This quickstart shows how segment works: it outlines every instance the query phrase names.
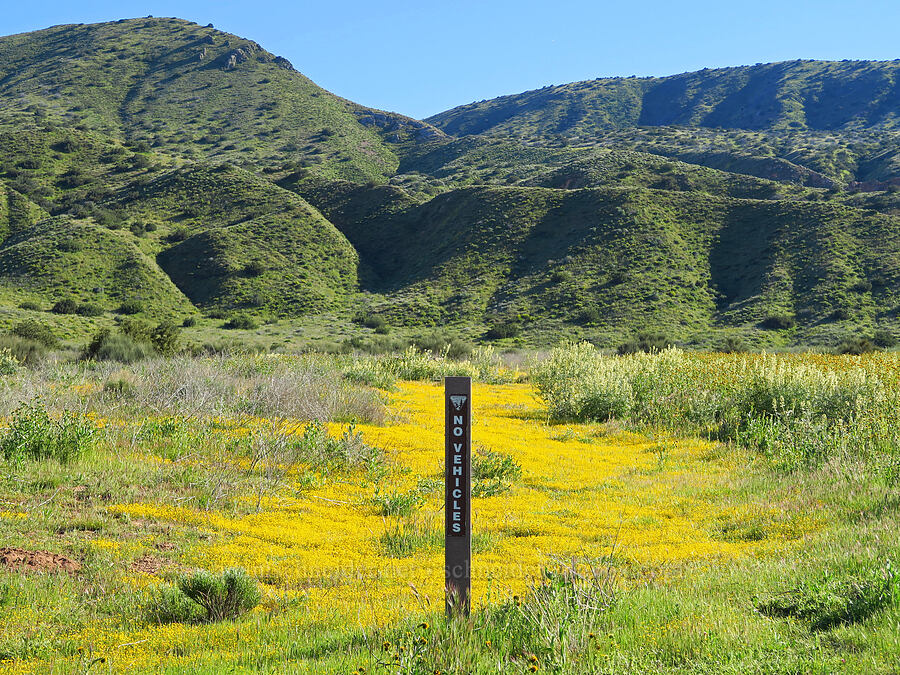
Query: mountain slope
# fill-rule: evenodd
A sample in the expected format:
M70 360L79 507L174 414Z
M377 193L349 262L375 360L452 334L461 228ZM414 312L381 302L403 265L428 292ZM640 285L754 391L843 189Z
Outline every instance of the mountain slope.
M397 143L414 135L440 135L426 124L354 105L316 86L287 62L246 39L178 19L145 18L99 24L58 26L40 31L0 38L0 118L19 124L24 115L92 130L134 144L140 144L187 158L205 157L266 164L294 161L318 167L328 175L364 180L383 178L392 173L398 163L382 127L392 128Z
M795 61L699 71L661 78L608 78L549 87L458 107L425 120L453 135L488 133L522 136L562 134L582 136L605 130L640 126L663 126L674 125L752 129L812 129L816 130L897 129L900 124L900 61L881 62L859 61L847 62Z
M141 251L130 232L112 231L91 221L73 220L66 215L42 220L31 227L23 229L6 239L0 247L0 282L48 305L64 299L95 304L105 311L113 311L124 301L138 301L152 315L170 317L194 312L192 305L149 256Z
M579 189L473 187L446 192L422 204L402 205L371 218L352 216L341 229L379 274L369 279L366 288L384 297L374 308L391 322L409 325L507 321L524 323L537 333L567 331L619 340L637 327L663 329L683 339L695 338L714 327L733 326L759 332L767 316L793 316L804 340L828 341L849 326L880 324L896 316L900 275L900 220L835 204L739 199L694 192L636 189ZM346 199L319 206L340 224Z
M611 79L554 87L454 109L433 118L434 125L366 107L326 92L251 40L181 20L148 18L63 27L0 38L0 296L7 304L0 322L66 298L106 311L82 320L81 332L106 321L123 302L139 301L148 319L202 313L213 319L236 312L303 320L324 335L360 312L373 312L408 331L437 326L479 336L492 324L537 345L575 336L611 346L637 330L660 330L691 344L713 345L722 333L740 333L754 344L831 343L862 330L900 330L900 135L895 77L900 63L796 62L691 73L669 78Z

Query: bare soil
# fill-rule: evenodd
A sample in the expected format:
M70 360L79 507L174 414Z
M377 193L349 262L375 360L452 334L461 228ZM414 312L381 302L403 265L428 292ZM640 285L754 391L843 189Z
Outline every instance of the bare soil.
M44 551L33 551L12 547L0 547L0 565L12 571L25 572L60 572L75 573L80 571L82 567L80 563L60 555Z

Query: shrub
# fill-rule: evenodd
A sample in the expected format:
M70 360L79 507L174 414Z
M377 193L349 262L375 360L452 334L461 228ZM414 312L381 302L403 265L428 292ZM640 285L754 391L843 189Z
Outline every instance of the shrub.
M0 375L12 375L19 369L19 362L9 349L0 348Z
M204 611L201 606L186 596L179 588L171 586L163 586L150 589L147 596L142 604L142 613L151 623L164 624L180 623L185 624L201 622L204 617Z
M619 285L624 283L629 280L629 273L624 270L619 270L612 272L609 278L609 285Z
M795 319L788 315L776 314L774 315L769 315L762 321L762 327L766 329L773 330L788 329L794 327L796 323Z
M382 316L370 313L360 313L355 316L353 320L354 322L366 327L377 330L386 326L386 320Z
M187 239L189 235L187 228L179 227L170 232L166 237L166 240L170 243L176 243L181 242Z
M218 575L204 570L197 570L190 576L181 577L178 582L178 587L184 595L203 609L205 614L202 620L206 622L216 622L228 619L233 620L252 610L262 600L257 583L241 568L229 568Z
M152 344L152 329L149 323L136 318L126 317L119 322L119 332L136 342Z
M511 482L520 479L522 471L521 467L510 455L485 448L479 447L473 455L471 472L472 484L472 495L478 497L487 497L496 495L509 490Z
M620 355L632 354L639 352L653 352L662 351L672 346L672 342L668 337L661 333L648 333L638 333L634 338L623 343L618 346L617 350Z
M104 313L104 309L99 305L95 303L81 303L76 309L76 314L87 317L93 317L102 316Z
M153 352L151 346L142 342L137 342L125 334L114 334L108 329L104 328L97 332L83 351L82 358L100 361L106 360L117 361L124 363L132 363L151 356Z
M197 322L196 318L191 316L192 317L187 317L183 320L182 325L184 327L191 327L195 326Z
M180 337L180 329L174 323L165 321L158 324L153 330L150 336L150 341L156 351L163 355L168 356L174 355L179 349Z
M260 261L255 260L245 264L243 271L244 275L250 277L256 277L260 276L266 272L266 266Z
M844 340L834 351L838 354L858 355L879 350L879 347L867 338L859 337Z
M49 327L33 319L28 319L18 324L10 330L10 334L39 343L48 348L56 348L59 344L58 340Z
M20 304L20 308L27 310L34 311L42 311L42 308L40 304L34 301L25 301Z
M133 300L129 300L122 303L117 310L118 313L126 315L133 315L144 311L144 305L141 301Z
M517 337L521 332L521 326L518 322L511 320L501 320L493 324L485 333L485 338L491 340Z
M884 348L890 348L896 346L898 342L897 338L890 332L886 330L877 330L873 333L872 342L879 347Z
M852 317L849 311L843 308L838 308L829 315L828 319L834 321L843 321L848 320Z
M33 366L37 364L43 359L47 352L47 348L39 342L14 335L4 335L0 337L0 348L8 352L20 365Z
M51 309L51 312L58 314L75 314L77 311L78 305L73 299L63 299L55 303Z
M602 316L599 310L595 307L590 307L581 312L578 317L577 322L583 325L596 325L602 320Z
M252 330L259 327L258 322L248 315L236 315L224 324L223 323L223 328L230 329L235 329Z
M74 460L84 453L90 446L95 434L95 427L83 418L65 411L59 419L54 419L42 405L25 405L14 411L8 430L0 441L0 452L7 461L19 461L23 459L42 460L54 460L64 463Z
M725 353L740 353L748 351L747 346L742 339L734 336L728 336L719 348L718 351Z
M81 244L75 240L71 239L63 239L58 245L58 249L62 252L77 252L81 250Z
M404 493L400 492L378 493L375 494L372 501L379 509L380 516L400 516L407 517L424 506L426 500L424 496L416 490Z
M475 345L456 336L448 332L443 332L436 331L413 338L413 344L419 349L423 351L430 351L435 354L439 354L453 359L457 359L469 356L475 347Z
M853 573L824 574L819 578L807 579L788 591L760 603L757 608L763 615L779 617L792 617L808 622L812 630L827 630L836 626L855 623L864 620L893 602L895 597L900 597L900 581L893 570L888 566L883 569L874 568Z

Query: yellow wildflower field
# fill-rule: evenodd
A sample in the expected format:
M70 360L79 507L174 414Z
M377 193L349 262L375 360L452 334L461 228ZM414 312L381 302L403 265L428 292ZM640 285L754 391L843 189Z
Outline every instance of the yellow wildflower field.
M385 626L410 613L440 609L443 602L443 553L441 549L443 454L443 392L439 383L403 382L389 396L390 422L384 426L357 425L367 444L384 448L391 460L388 471L374 481L360 474L325 475L311 485L264 498L259 512L231 514L151 501L111 505L108 510L140 522L167 523L200 531L198 544L179 552L180 564L214 570L241 566L263 583L263 602L250 623L184 626L179 624L122 631L121 626L97 624L69 636L93 656L108 659L117 669L198 663L252 652L257 655L279 649L265 638L266 631L333 626ZM664 572L666 565L701 559L710 561L770 553L787 547L818 525L811 516L739 500L732 487L738 466L722 448L703 441L636 435L602 424L550 424L531 386L474 384L472 441L476 451L490 450L511 456L521 467L521 477L497 495L473 499L473 601L476 606L526 593L544 567L575 558ZM382 516L375 503L379 495L420 495L419 509L407 517ZM132 560L154 544L149 538L124 545L98 538L93 545L105 555ZM385 535L421 532L431 544L418 547L405 557L395 557L384 543ZM160 580L150 572L123 571L123 583L139 590L151 587ZM343 429L335 423L329 430L337 436Z

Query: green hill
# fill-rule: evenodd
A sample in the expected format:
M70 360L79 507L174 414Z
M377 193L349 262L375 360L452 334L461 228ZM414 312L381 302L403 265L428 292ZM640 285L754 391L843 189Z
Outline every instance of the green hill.
M352 203L353 215L342 229L372 268L381 272L368 278L365 288L384 299L372 307L392 324L421 325L517 323L534 336L558 333L619 339L636 329L658 329L684 340L708 340L710 328L735 327L770 343L794 338L827 343L844 331L893 322L898 306L897 284L900 279L900 221L836 204L726 198L698 192L617 188L568 190L538 188L474 187L446 192L422 204L409 203L373 218L359 217L359 204L345 199L320 207L338 222L345 221L342 209ZM769 333L763 323L771 316L789 317L799 328Z
M79 303L95 304L105 311L114 311L125 301L137 301L152 315L169 317L174 313L190 313L194 311L190 303L152 259L141 251L130 232L112 231L91 221L73 220L66 215L42 220L31 227L22 229L5 240L0 248L0 282L18 291L21 296L39 300L45 307L67 298Z
M393 173L398 161L385 138L399 143L411 137L441 134L422 122L360 107L321 89L297 71L287 61L268 52L252 41L182 20L150 17L98 24L58 26L39 31L0 38L0 121L32 116L53 123L94 131L132 144L189 159L210 158L259 164L280 164L288 160L314 166L331 176L365 180L382 178Z
M755 345L832 344L844 337L881 329L900 332L897 298L900 225L900 103L892 85L899 62L795 62L703 71L665 78L604 79L554 87L455 108L424 122L364 107L322 90L286 62L250 40L178 19L150 18L58 27L0 39L0 324L66 299L105 315L133 301L149 319L201 313L213 318L237 313L301 321L324 338L359 314L374 313L399 330L413 332L429 325L472 335L513 336L537 345L577 336L610 346L639 330L663 331L687 343L710 345L735 332ZM82 335L103 318L66 317L51 318L63 335Z
M695 126L716 128L790 130L800 129L827 130L897 129L900 124L900 93L894 84L900 71L900 62L846 61L796 61L714 69L658 78L606 78L555 86L460 106L427 119L451 135L491 133L518 136L565 134L579 136L594 135L603 130L642 126Z

